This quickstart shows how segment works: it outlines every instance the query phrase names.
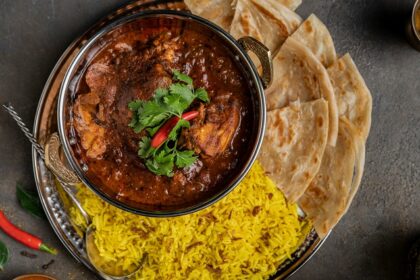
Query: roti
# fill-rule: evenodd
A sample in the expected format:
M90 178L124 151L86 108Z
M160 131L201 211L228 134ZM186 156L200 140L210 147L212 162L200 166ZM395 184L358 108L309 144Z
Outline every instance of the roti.
M299 7L302 2L302 0L279 0L280 3L292 10L296 10L297 8L298 7Z
M329 146L326 147L319 171L303 195L299 200L299 205L312 222L314 227L320 238L324 238L328 233L338 222L346 212L352 201L354 196L358 189L363 171L364 161L364 145L363 140L357 133L355 129L345 117L340 119L337 142L335 147Z
M328 102L321 98L317 100L303 103L297 102L291 104L287 107L273 110L267 113L267 126L261 151L258 158L267 174L284 193L289 202L295 202L300 198L307 188L319 169L326 144L328 136Z
M359 132L362 137L366 140L371 126L372 100L370 92L350 55L346 54L332 65L328 70L334 90L338 109L339 116L346 116Z
M325 68L309 49L304 45L291 37L285 42L273 60L273 70L274 72L272 85L266 91L267 110L272 110L284 107L297 100L304 102L322 98L328 101L329 117L329 121L328 144L335 145L338 129L338 115L337 106L332 85L327 72Z
M333 41L331 36L326 26L322 22L319 18L312 14L307 18L291 36L293 38L300 42L310 49L317 59L326 67L330 66L336 59L336 53Z
M295 13L278 1L274 0L237 0L235 12L230 30L230 34L237 39L246 36L250 36L260 41L274 53L276 52L289 35L295 31L301 22L300 16Z
M185 0L186 5L193 13L208 19L221 26L237 39L246 36L250 36L258 40L268 47L273 55L273 83L265 92L267 104L267 125L263 143L258 159L267 173L291 203L297 202L311 221L320 238L324 238L343 216L347 211L359 187L364 167L365 143L371 126L372 96L349 53L338 59L332 37L324 23L314 13L304 21L293 11L301 4L301 0L214 0ZM260 62L254 53L249 53L256 66L260 68Z
M205 18L215 23L220 26L227 31L229 31L233 19L234 13L234 5L233 0L184 0L185 3L192 13Z

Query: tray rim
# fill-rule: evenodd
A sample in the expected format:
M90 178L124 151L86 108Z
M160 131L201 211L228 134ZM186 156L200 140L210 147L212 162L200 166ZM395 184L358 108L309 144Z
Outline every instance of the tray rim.
M104 23L108 23L116 18L121 14L129 12L134 9L142 6L181 2L180 0L159 0L155 1L151 0L141 1L132 1L127 4L124 4L101 19L93 25L85 32L74 40L68 46L62 54L51 71L41 93L37 107L33 125L33 134L38 140L40 129L41 117L43 113L46 100L50 93L50 89L53 81L55 80L59 70L65 65L63 64L77 45L83 45L85 40L82 39L97 28L101 28ZM84 254L78 254L75 250L74 245L64 233L63 225L58 225L58 218L52 212L51 207L46 200L43 190L48 183L41 183L46 176L40 168L47 170L44 164L34 148L32 146L32 166L38 194L40 197L42 206L45 212L49 222L56 235L67 250L77 262L81 263L98 276L104 279L109 279L94 268L90 263ZM313 257L324 243L331 232L321 240L315 233L315 236L301 253L299 248L291 255L300 254L292 260L287 260L277 268L277 272L269 278L272 279L286 279L294 274ZM307 240L299 246L302 247Z

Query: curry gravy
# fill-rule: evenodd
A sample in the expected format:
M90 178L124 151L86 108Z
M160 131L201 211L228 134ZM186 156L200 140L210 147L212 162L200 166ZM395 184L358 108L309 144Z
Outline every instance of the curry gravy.
M152 209L165 209L182 205L188 206L196 201L219 191L231 178L249 147L252 130L253 107L248 83L230 50L223 46L217 36L195 23L175 19L169 20L159 20L155 18L148 18L133 21L116 28L101 41L78 79L70 110L70 117L67 125L69 134L77 140L72 147L80 164L85 166L86 176L89 181L108 195L134 207L148 207ZM128 126L133 115L127 106L129 102L138 99L147 100L153 97L155 90L160 87L168 88L172 81L172 72L175 68L193 78L195 88L203 87L207 90L210 98L210 104L193 103L190 109L200 110L200 117L191 121L191 128L183 130L180 141L181 148L194 150L199 158L193 166L182 169L175 169L174 177L158 176L149 171L137 154L139 141L145 132L137 134Z

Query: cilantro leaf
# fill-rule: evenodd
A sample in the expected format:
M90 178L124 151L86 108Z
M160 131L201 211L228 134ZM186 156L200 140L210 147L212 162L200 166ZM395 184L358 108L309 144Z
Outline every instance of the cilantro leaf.
M150 127L146 129L147 131L150 135L151 136L153 137L156 133L162 126L165 122L163 122L159 125L154 127Z
M188 75L184 74L177 70L174 70L173 72L174 76L173 79L176 80L181 81L192 87L193 85L193 81Z
M181 116L182 112L190 105L185 103L187 102L180 96L178 95L168 95L163 98L163 102L167 105L169 111L175 115L180 116Z
M199 99L204 102L208 103L210 100L208 96L208 95L207 91L204 88L200 88L196 90L195 93L198 99Z
M169 92L168 89L160 88L156 89L155 92L154 98L155 100L159 100L165 96L168 95Z
M209 97L207 91L203 88L194 89L193 85L193 81L188 75L184 74L177 70L173 70L173 80L174 83L167 88L156 88L153 98L147 101L143 100L136 100L129 103L128 107L132 113L132 119L129 125L137 134L145 130L146 135L142 137L139 143L138 156L143 159L146 166L154 174L171 177L174 175L174 167L183 168L189 166L195 162L198 158L193 151L188 150L180 151L177 146L179 136L182 128L190 128L190 123L186 120L181 118L183 112L189 108L195 99L205 102L209 102ZM168 120L175 116L181 119L175 124L171 124L162 134L164 142L160 144L157 148L151 146L153 138L158 131Z
M172 140L174 141L178 138L179 130L184 127L189 129L190 125L189 121L188 121L184 119L180 119L175 126L171 131L168 136L168 140Z
M159 152L158 152L154 158L146 160L146 166L147 166L149 170L158 175L164 175L170 177L174 176L173 175L174 162L175 154L173 153L167 153L163 150Z
M151 138L150 138L146 136L143 136L139 143L139 148L138 153L139 157L143 158L147 158L152 153L153 149L153 147L151 147Z
M186 110L195 98L195 96L192 91L189 87L180 83L173 83L169 88L170 94L174 95L178 95L182 97L186 102L187 107L185 108Z
M137 111L142 107L143 103L143 101L141 100L136 100L134 101L133 101L128 104L128 108L132 111L133 111L132 115L132 119L130 123L129 122L129 127L134 128L138 126L138 121L139 123Z
M136 125L135 130L138 133L137 131L140 130L139 132L145 128L150 127L152 127L160 124L171 116L170 112L168 112L167 108L158 103L151 101L149 101L144 103L142 107L141 115L140 115L138 123L139 123L138 129Z
M165 142L164 145L162 145L163 150L167 153L172 153L175 149L176 151L177 140L173 141L175 140L169 140Z
M136 111L142 106L143 102L142 100L135 100L133 101L128 104L128 108L132 111Z
M175 163L177 167L182 168L187 167L191 165L196 162L197 158L198 157L194 155L194 151L186 150L184 151L178 151L176 152L176 156Z
M138 124L138 119L137 114L133 113L132 119L128 126L132 128L135 128Z
M142 125L138 122L136 122L132 127L134 131L134 132L139 133L143 130L143 129ZM131 123L130 124L131 126Z

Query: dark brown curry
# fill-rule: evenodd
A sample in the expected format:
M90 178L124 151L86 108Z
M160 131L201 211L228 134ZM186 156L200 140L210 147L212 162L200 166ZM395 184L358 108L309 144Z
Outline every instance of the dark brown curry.
M88 180L108 195L134 207L166 208L192 204L199 199L219 191L231 178L247 153L252 131L252 99L248 83L230 50L223 46L222 42L210 32L194 23L175 19L168 21L147 18L129 23L117 28L108 36L81 73L73 98L68 125L69 134L77 139L72 146L79 163L84 166ZM183 148L195 151L198 159L192 166L181 169L175 169L173 177L159 176L154 174L147 169L142 159L137 155L139 142L144 133L135 133L129 125L133 114L127 107L128 103L136 99L147 100L152 98L156 89L168 87L172 82L172 75L174 68L188 75L194 80L194 86L206 88L211 101L206 104L194 101L189 109L199 111L198 117L190 121L191 128L182 130L178 145Z

